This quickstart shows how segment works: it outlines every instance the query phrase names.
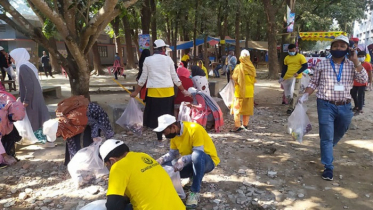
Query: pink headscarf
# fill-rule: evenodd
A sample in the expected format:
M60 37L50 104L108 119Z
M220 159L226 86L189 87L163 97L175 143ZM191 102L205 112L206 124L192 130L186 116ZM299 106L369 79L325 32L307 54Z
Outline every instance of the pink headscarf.
M190 72L187 68L185 68L183 63L181 62L179 65L178 70L177 68L177 73L179 77L184 77L189 78L191 73Z
M25 114L25 109L23 105L20 101L16 101L16 98L11 94L5 91L0 91L0 140L3 135L6 135L10 133L13 129L13 122L9 121L8 117L11 113L12 117L12 120L15 121L21 120L24 118Z

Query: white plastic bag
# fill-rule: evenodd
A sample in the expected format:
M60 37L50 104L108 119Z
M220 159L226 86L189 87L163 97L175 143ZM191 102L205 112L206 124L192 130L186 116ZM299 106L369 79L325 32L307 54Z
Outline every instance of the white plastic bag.
M229 109L233 101L235 88L232 80L230 80L230 81L219 93L221 96L225 104Z
M183 189L181 182L180 173L179 171L175 172L173 167L171 166L163 166L164 170L167 172L171 179L174 187L178 194L181 199L185 199L186 195Z
M57 119L51 119L45 122L44 121L43 128L43 134L47 136L47 140L50 142L54 142L56 139L56 135L58 128L58 123L59 123Z
M305 135L312 130L312 126L306 112L306 109L303 104L298 103L295 108L294 110L288 119L288 124L289 132L292 136L294 140L299 141L297 142L302 143L303 139L304 134Z
M301 79L301 84L300 88L299 93L302 93L300 94L304 93L305 90L309 84L311 78L310 77L308 74L303 74L303 77Z
M209 76L214 76L214 73L212 69L209 73Z
M110 174L108 170L104 165L103 160L99 156L99 148L101 144L101 141L93 143L89 146L82 149L78 151L69 163L67 167L70 174L77 188L85 184L87 184L96 179L102 176Z
M133 98L131 98L126 108L121 116L116 122L118 125L131 131L137 135L141 135L142 134L143 120L143 113L140 108L139 109L138 102Z
M191 112L191 110L188 106L187 107L185 102L182 102L179 109L178 119L176 120L181 121L183 121L192 122L192 120L190 116Z
M23 145L27 145L34 144L38 142L38 140L34 134L31 124L28 117L27 112L25 112L25 116L24 116L23 120L18 121L14 122L14 125L18 131L20 136L22 136L22 140L16 143Z
M294 89L295 85L296 78L292 77L294 78L284 80L281 84L282 84L284 91L286 99L287 98L293 98Z
M79 210L107 210L106 205L107 200L96 200L98 201L94 201L86 205Z

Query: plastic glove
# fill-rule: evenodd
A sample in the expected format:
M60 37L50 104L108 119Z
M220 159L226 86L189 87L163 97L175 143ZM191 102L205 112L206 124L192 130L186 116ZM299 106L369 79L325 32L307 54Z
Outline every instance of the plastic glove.
M162 157L161 157L156 160L160 165L162 165L164 161Z
M278 83L280 83L281 84L284 80L281 76L280 79L279 78Z
M4 157L3 155L3 157L5 164L10 165L12 165L16 163L18 161L13 157L11 156L6 154Z
M186 96L187 96L191 97L191 93L186 90L182 91L182 93Z
M100 142L103 140L101 137L96 137L94 138L93 139L93 140L95 143Z
M184 166L184 162L183 162L182 158L179 158L175 164L173 166L175 173L177 171L181 171L182 170Z
M308 93L304 93L300 99L299 98L298 103L302 104L306 101L308 100L309 93L308 95Z

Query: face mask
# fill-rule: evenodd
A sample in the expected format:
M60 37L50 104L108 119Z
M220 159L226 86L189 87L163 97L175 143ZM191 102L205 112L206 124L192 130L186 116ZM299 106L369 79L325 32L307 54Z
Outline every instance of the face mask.
M172 139L173 138L178 134L174 133L170 133L170 134L164 136L168 139Z
M297 53L295 52L289 52L287 53L291 56L293 56Z
M333 57L338 58L344 57L348 52L347 50L343 51L335 50L331 50L330 52Z
M357 59L361 62L364 62L366 58L364 57L360 57Z

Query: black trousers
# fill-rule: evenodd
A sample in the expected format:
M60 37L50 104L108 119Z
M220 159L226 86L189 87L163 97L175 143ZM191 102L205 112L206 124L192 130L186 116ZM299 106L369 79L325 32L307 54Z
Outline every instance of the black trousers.
M21 140L22 138L19 134L19 133L15 126L13 126L13 129L9 134L2 136L1 141L7 154L15 157L15 143Z
M47 66L43 67L46 77L48 77L48 72L51 77L54 75L52 75L52 71L50 70L52 70L51 66Z
M357 106L358 110L362 110L364 104L365 92L365 86L353 86L353 87L350 92L351 95L353 99L356 108Z

